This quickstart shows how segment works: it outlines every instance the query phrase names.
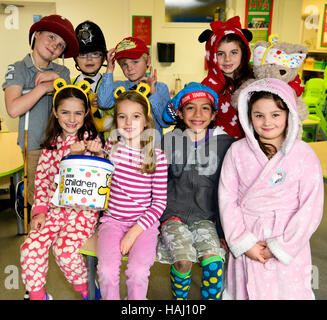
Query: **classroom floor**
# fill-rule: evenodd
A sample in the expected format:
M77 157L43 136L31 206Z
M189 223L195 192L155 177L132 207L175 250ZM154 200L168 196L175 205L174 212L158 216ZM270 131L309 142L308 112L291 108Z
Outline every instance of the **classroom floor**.
M17 231L16 216L14 210L8 207L8 201L4 200L0 200L0 300L22 300L25 292L23 284L20 277L19 252L19 248L23 241L24 237L17 235ZM313 288L317 300L327 300L327 206L326 202L324 205L324 217L319 227L311 239L312 256L314 268L313 269ZM51 294L55 300L81 300L79 293L74 292L73 288L64 278L57 266L51 253L46 289ZM169 266L161 264L156 262L151 269L148 294L147 296L149 300L171 300L169 276ZM192 282L189 297L190 300L196 300L200 299L201 274L201 269L198 264L194 264L192 271ZM123 261L121 281L121 299L127 296L126 292L124 271L126 266ZM327 186L325 183L325 198L326 200Z

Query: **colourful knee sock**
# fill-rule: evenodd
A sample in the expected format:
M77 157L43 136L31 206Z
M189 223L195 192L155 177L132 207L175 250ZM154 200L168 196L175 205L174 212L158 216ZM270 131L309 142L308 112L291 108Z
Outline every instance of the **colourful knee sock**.
M171 269L170 274L172 293L173 295L173 300L186 300L189 292L191 280L191 269L188 273L182 274L177 271L173 265L171 265Z
M202 278L201 295L203 300L220 300L221 296L223 277L223 259L219 256L213 256L201 261L201 266L203 269Z

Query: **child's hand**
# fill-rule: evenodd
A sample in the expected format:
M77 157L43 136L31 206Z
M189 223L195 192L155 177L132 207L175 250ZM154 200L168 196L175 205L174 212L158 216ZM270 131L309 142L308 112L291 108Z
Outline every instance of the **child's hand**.
M263 244L264 246L264 248L262 252L264 258L268 260L271 258L274 258L274 256L267 245L266 242L258 242L259 244Z
M90 99L91 105L92 107L96 107L97 109L98 105L98 97L96 93L93 93L92 95L92 99Z
M78 141L80 142L73 143L70 147L70 151L71 155L82 155L85 151L85 146L84 141Z
M96 156L100 157L104 157L104 153L102 149L102 143L100 141L92 140L88 140L86 144L86 149L92 153Z
M143 229L137 224L135 224L125 235L121 241L120 246L120 250L122 254L122 255L126 255L129 252L133 245L136 239L143 231Z
M245 255L251 259L257 261L258 261L264 264L265 263L270 259L263 258L263 250L267 247L263 245L262 242L257 242L252 248L245 252Z
M40 83L45 82L52 81L53 84L53 81L60 77L58 73L54 71L44 71L42 72L38 72L35 78L35 86L39 85ZM51 89L54 90L54 88Z
M115 52L115 48L113 48L109 50L106 57L107 61L107 68L106 73L113 73L113 72L115 68L115 62L114 57L116 50Z
M150 87L150 93L151 95L156 92L156 88L157 76L157 71L151 67L150 68L150 73L149 77L146 78L146 82Z
M40 231L44 228L46 217L47 216L43 213L41 213L33 217L33 219L31 221L31 230L36 230Z
M47 81L45 82L40 82L38 85L38 87L42 88L42 89L44 93L45 94L50 93L54 91L53 81Z
M221 247L222 246L226 252L227 254L229 252L229 248L225 239L219 239Z

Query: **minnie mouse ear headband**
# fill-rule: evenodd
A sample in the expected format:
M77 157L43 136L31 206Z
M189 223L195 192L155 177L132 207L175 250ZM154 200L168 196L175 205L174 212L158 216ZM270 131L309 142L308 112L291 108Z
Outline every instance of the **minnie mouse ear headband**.
M149 100L147 96L148 95L150 91L150 87L148 84L141 82L137 87L135 90L128 90L127 92L136 92L142 96L145 100L148 106L148 117L151 113L151 106ZM123 86L121 86L117 88L114 93L114 96L117 100L122 93L126 92L126 90Z
M53 105L55 105L55 101L58 94L60 92L65 89L70 88L74 88L81 91L85 96L88 102L88 94L87 94L90 90L91 86L89 82L85 80L80 81L78 84L78 85L67 84L65 80L63 78L59 78L54 81L54 87L56 91L53 98Z
M208 41L213 34L220 34L224 36L230 33L234 33L240 36L245 43L247 44L251 41L253 37L252 32L247 29L243 29L241 28L240 17L236 16L229 19L225 22L217 21L210 23L211 30L208 29L202 32L198 38L198 41L202 43ZM220 37L219 42L220 40L223 37ZM215 39L211 40L215 42Z
M61 56L64 55L64 58L68 58L73 57L77 55L79 51L79 44L75 34L74 28L70 21L62 16L58 15L50 15L42 18L37 22L32 25L29 32L29 42L32 47L33 43L32 37L34 32L41 31L45 31L52 32L58 35L63 38L66 43L66 48L64 52L63 52Z
M169 101L165 108L163 112L163 117L164 121L168 123L175 123L178 117L176 111L181 108L186 104L193 100L201 98L205 98L209 99L211 103L215 110L218 110L218 101L219 99L217 94L215 91L208 87L199 83L191 82L183 88L174 98Z
M201 82L219 92L223 89L225 82L223 74L219 66L217 52L218 46L221 40L226 36L231 35L235 35L243 42L247 49L247 57L242 57L242 59L247 59L249 62L251 55L251 49L249 43L252 39L252 32L246 29L242 29L239 16L234 16L236 17L231 18L225 22L217 21L210 23L211 30L208 29L202 32L198 39L200 43L201 42L206 42L205 48L206 52L206 60L208 68L208 74L206 78Z

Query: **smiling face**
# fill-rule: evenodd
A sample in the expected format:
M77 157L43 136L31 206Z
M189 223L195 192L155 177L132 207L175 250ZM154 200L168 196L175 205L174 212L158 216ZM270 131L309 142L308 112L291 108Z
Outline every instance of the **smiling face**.
M204 138L207 132L207 128L212 120L214 120L216 114L213 110L210 100L207 98L200 98L191 101L178 110L177 111L178 116L182 119L186 126L190 129L193 134L190 138L194 141L198 141Z
M119 132L124 138L127 144L131 147L136 148L140 148L141 142L141 135L145 128L147 124L142 105L136 102L128 100L122 100L117 106L117 115L116 122L117 128Z
M74 97L70 97L72 98L63 99L58 106L56 112L53 108L53 112L58 121L58 122L62 129L63 134L63 138L66 139L68 135L76 135L79 129L83 126L85 117L87 114L85 111L85 107L83 101Z
M33 56L37 64L42 67L47 66L48 63L58 58L62 54L66 47L66 43L63 38L55 33L46 31L35 32L35 43L33 52Z
M233 41L229 42L225 41L221 41L218 46L217 51L218 63L220 68L224 75L233 78L235 70L240 66L242 57L242 51L238 43L239 42Z
M140 58L136 59L122 58L118 60L118 62L126 78L135 83L136 83L142 80L145 76L148 66L150 63L150 57L147 55L142 55Z
M253 103L251 114L251 119L254 129L258 135L261 142L271 144L275 146L279 151L285 138L285 131L287 124L287 118L288 114L287 111L280 109L274 100L270 98L262 98Z

